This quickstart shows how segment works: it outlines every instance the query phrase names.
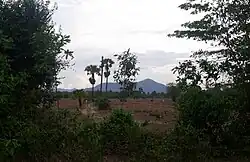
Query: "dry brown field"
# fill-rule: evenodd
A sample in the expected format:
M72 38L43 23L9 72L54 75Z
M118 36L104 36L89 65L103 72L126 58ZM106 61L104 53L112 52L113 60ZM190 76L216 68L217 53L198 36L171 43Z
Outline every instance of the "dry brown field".
M111 103L111 107L112 109L119 108L123 108L123 109L132 113L135 120L141 122L143 122L148 121L149 123L145 128L153 132L163 132L167 131L172 128L173 128L177 120L177 112L172 101L168 99L154 99L152 102L151 99L128 99L126 103L122 103L117 99L110 99ZM75 109L77 108L78 104L77 100L67 99L61 99L59 103L60 103L60 108ZM127 157L121 157L113 155L108 155L104 157L104 162L117 162L126 161ZM100 111L95 109L94 116L91 116L96 119L108 116L111 112L111 110L105 110ZM246 162L250 160L240 159L239 159L234 159L216 160L206 161L209 162ZM86 109L87 108L83 106L82 110ZM126 160L121 160L124 159Z
M149 123L144 127L149 130L158 132L158 131L162 132L170 129L174 127L176 121L177 115L176 110L174 106L172 101L169 99L153 99L155 100L147 99L128 99L127 102L121 102L117 99L110 99L111 109L121 108L132 113L134 119L139 122L143 123L145 122ZM76 109L78 106L78 102L77 100L69 99L61 99L59 102L59 108ZM93 112L92 110L91 117L92 117L96 119L101 119L110 115L111 111L112 110L97 110L95 108ZM82 109L81 110L84 115L88 106L84 104Z

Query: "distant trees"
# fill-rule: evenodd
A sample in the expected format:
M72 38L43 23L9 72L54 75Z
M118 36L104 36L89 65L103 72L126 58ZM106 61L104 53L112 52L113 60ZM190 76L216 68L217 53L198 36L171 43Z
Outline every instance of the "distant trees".
M158 98L171 98L170 94L169 93L167 94L162 92L160 93L153 93L155 92L149 93L142 92L139 90L135 90L134 92L133 90L133 95L130 96L130 98L153 98L151 97ZM76 95L71 92L57 92L58 96L59 99L64 98L70 98L77 99ZM108 91L109 92L105 92L104 98L115 99L119 98L120 96L120 92L116 92ZM90 99L88 98L91 97L91 92L93 91L84 91L82 98L85 99ZM102 97L102 94L97 91L96 91L94 95L94 97L99 98L97 97ZM89 96L88 94L90 94L90 96Z
M144 92L142 87L139 87L139 90L140 94L143 94Z
M88 65L85 69L85 70L87 73L87 75L90 75L89 82L91 83L92 87L92 98L94 95L94 86L96 82L95 75L101 76L100 93L102 93L103 76L103 72L104 72L104 76L106 79L106 91L107 93L108 85L108 78L110 75L110 69L114 63L114 61L112 59L108 58L103 59L103 57L102 55L101 64L99 67L96 65Z
M87 73L87 75L90 75L89 81L92 86L92 99L94 95L94 86L96 82L95 75L100 75L100 68L96 65L90 65L86 67L85 70Z
M135 89L136 83L135 81L140 69L137 65L138 62L137 57L135 54L130 53L130 49L129 49L121 54L113 55L117 58L118 64L118 69L114 71L114 75L113 77L115 81L121 85L121 89L122 93L128 93L129 96ZM105 88L107 94L108 90L108 83L109 77L111 73L110 69L113 65L115 62L110 58L105 58L104 60L103 56L101 60L101 64L99 67L96 65L90 65L85 68L85 70L90 77L89 80L92 86L92 98L94 95L94 86L96 82L95 76L96 74L100 76L101 76L101 84L100 93L102 93L102 81L103 73L106 80L106 86Z
M107 58L103 60L103 64L105 69L104 75L106 79L106 86L105 89L107 93L108 90L108 79L110 75L110 69L114 63L115 62L111 59L109 58Z
M127 49L129 50L122 52L124 53L113 55L117 58L118 64L118 68L114 71L114 75L113 77L116 82L121 85L121 91L125 93L126 93L126 95L130 96L130 95L136 88L136 81L135 83L136 77L139 73L140 69L137 65L138 62L137 57L136 55L130 52L130 49Z
M179 85L175 83L169 83L168 86L168 93L167 93L170 98L175 102L176 102L178 96L180 96L181 91Z
M81 90L77 90L73 91L74 99L75 97L78 101L79 107L81 110L82 106L82 99L87 96L86 91L85 93L83 89L79 89Z
M127 50L119 54L114 55L117 60L118 61L116 61L118 65L116 69L114 71L113 77L115 82L119 84L121 86L119 94L118 92L109 92L108 89L108 84L109 78L111 74L111 69L115 63L111 58L106 58L102 57L100 65L90 65L85 68L87 75L90 75L89 81L92 86L92 99L94 96L94 86L96 83L96 75L102 77L102 73L103 73L106 80L105 95L105 97L111 98L115 98L120 97L118 98L124 99L128 97L139 98L144 98L148 97L153 98L158 98L167 97L166 93L158 93L154 91L155 92L149 93L145 93L142 87L138 87L137 91L136 88L136 78L139 73L140 69L138 65L138 60L137 56L133 53L130 52L130 49ZM103 93L101 92L102 88L103 87L100 87L100 90L96 91L95 96L96 97L101 97ZM101 78L101 82L100 86L103 85L102 84L102 80Z

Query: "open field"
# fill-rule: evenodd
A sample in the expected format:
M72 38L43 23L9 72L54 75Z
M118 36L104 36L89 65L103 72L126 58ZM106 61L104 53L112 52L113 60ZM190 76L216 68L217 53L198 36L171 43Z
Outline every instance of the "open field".
M154 131L164 131L173 128L174 125L176 121L177 116L176 115L176 110L173 105L172 101L168 99L154 99L152 102L151 99L128 99L127 102L122 103L117 99L110 99L111 108L113 109L118 108L123 108L123 109L132 113L135 120L142 123L147 121L148 125L144 128ZM78 106L78 102L77 100L69 99L60 99L59 104L60 108L69 108L76 109ZM109 115L111 111L112 110L100 110L92 109L90 113L93 118L98 120ZM90 106L85 104L84 103L82 110L83 114L87 114L87 112Z

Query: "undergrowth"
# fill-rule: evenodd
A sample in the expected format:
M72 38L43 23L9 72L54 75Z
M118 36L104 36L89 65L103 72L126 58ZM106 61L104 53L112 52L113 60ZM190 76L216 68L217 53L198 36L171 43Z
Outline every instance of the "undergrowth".
M121 109L114 110L109 118L99 123L83 120L78 113L66 110L51 109L37 113L35 119L23 121L16 119L17 127L13 130L12 138L1 138L1 158L5 161L91 161L95 162L102 161L104 156L111 156L126 157L126 161L201 161L210 160L217 156L230 158L230 154L223 154L225 150L236 156L236 150L229 150L221 144L216 146L211 143L209 134L206 134L203 130L197 129L190 125L185 127L182 123L177 124L176 128L170 132L163 134L152 133L143 129L143 127L134 121L131 114ZM223 146L223 148L218 148L218 146Z

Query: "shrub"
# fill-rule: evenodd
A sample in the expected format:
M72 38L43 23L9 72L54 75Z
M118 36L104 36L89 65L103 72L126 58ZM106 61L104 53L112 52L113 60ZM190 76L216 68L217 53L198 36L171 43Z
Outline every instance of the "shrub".
M202 132L199 131L190 126L189 127L185 127L178 125L178 126L164 137L162 139L157 150L155 150L159 155L160 159L164 159L164 161L178 162L181 161L185 162L186 161L204 161L208 159L209 155L210 148L207 141L203 136Z
M79 125L78 130L76 134L76 140L71 144L73 144L79 147L77 147L73 150L74 154L73 156L77 156L82 155L79 160L82 161L101 161L101 160L103 157L103 148L101 144L101 142L100 128L99 124L95 123L85 123L85 121ZM69 148L72 152L72 148L69 147ZM69 157L72 157L72 155L69 155ZM79 148L80 145L80 150Z
M118 154L122 155L128 155L131 150L136 149L134 145L134 140L136 140L139 135L140 131L139 126L133 119L131 114L121 109L117 109L113 111L111 116L105 121L101 124L102 144L105 148L106 152Z
M157 161L161 160L162 155L157 153L157 149L161 144L161 139L163 138L154 134L143 130L133 119L131 113L125 111L121 109L117 109L113 111L111 116L101 124L100 130L101 136L101 141L105 154L109 154L116 155L120 157L129 157L129 161Z
M6 161L42 161L84 161L99 161L102 157L102 149L100 141L99 126L98 124L86 122L79 118L79 114L71 111L65 110L58 110L48 109L50 110L42 111L36 115L36 120L25 120L27 121L16 120L17 125L15 130L13 123L11 128L12 132L12 138L5 138L0 141L0 150L1 160ZM15 121L11 118L11 122Z
M186 92L182 94L178 102L179 116L180 121L179 122L182 127L186 128L192 126L195 130L203 132L206 137L211 147L213 156L226 156L233 155L241 149L244 145L243 139L247 136L249 137L249 131L247 134L245 115L244 109L241 106L238 96L240 96L238 91L234 89L226 89L222 91L216 88L207 90L205 91L198 88L189 88Z
M97 98L94 102L96 106L97 106L99 110L106 110L110 109L110 102L107 98L99 97L101 98Z

